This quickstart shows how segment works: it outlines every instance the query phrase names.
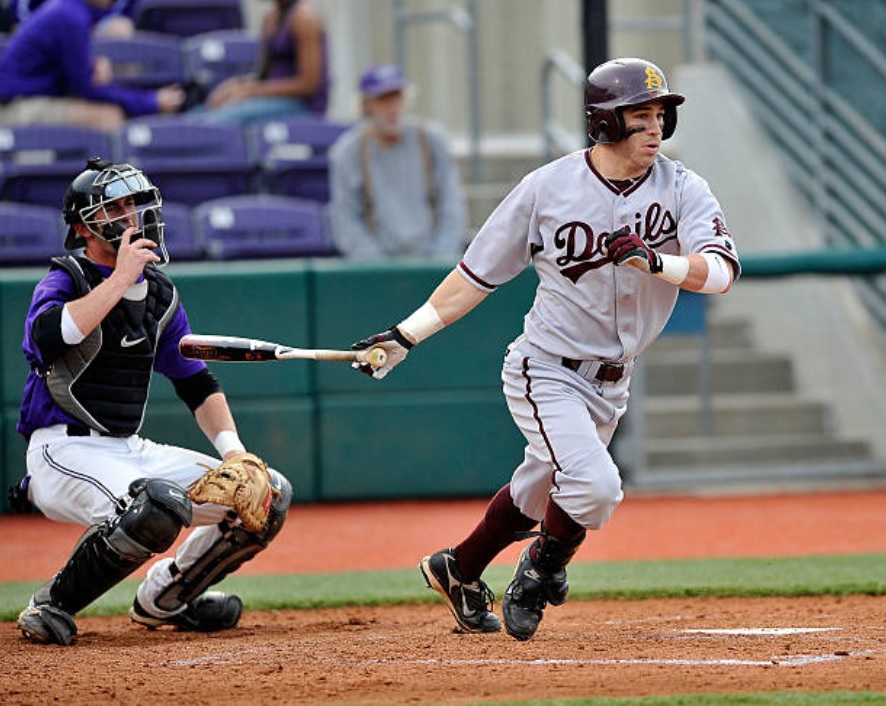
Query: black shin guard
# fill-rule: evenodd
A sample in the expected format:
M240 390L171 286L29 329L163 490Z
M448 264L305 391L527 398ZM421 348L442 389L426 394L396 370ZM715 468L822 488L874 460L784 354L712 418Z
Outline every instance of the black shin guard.
M191 506L186 493L178 486L167 481L141 480L131 484L129 498L122 500L119 516L100 525L93 526L81 537L64 567L46 584L34 594L35 603L49 604L73 615L132 573L156 553L167 550L176 539L183 525L191 524Z
M208 550L192 564L182 571L174 562L170 568L174 581L153 601L158 609L173 612L200 596L208 588L222 580L267 547L270 542L278 535L284 524L293 493L290 483L278 471L270 470L271 482L274 488L280 491L271 508L267 528L261 533L250 532L238 525L232 525L226 521L219 524L222 534Z

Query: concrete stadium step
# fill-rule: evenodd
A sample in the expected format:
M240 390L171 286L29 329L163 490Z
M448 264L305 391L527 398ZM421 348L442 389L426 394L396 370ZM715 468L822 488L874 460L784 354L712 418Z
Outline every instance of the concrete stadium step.
M864 440L830 438L819 434L780 434L767 436L755 435L731 437L687 437L667 439L647 439L647 464L650 468L679 467L707 467L740 464L752 465L777 463L786 464L808 463L815 464L831 461L842 462L867 461L871 456L869 444Z
M509 182L510 188L517 183L528 173L542 165L545 161L543 144L540 133L494 133L484 132L480 138L481 172L477 175L473 175L473 145L468 135L464 134L450 133L449 138L450 147L462 174L462 182L477 181L484 183Z
M787 392L794 389L794 378L792 362L787 356L750 350L727 349L722 351L714 350L711 356L711 390L713 394L747 394L773 392ZM646 396L690 394L699 390L699 355L697 351L660 351L647 356L643 362L645 369L645 392Z
M749 322L737 319L709 320L708 339L711 349L749 349L755 346ZM656 354L670 352L677 350L699 350L702 337L693 335L667 335L658 339L646 353L647 358Z
M712 401L710 418L706 420L702 419L703 406L699 397L694 395L649 397L645 403L645 430L650 439L684 438L703 435L707 431L706 424L710 425L709 430L717 436L800 434L818 434L824 436L833 432L828 406L824 401L801 398L795 395L762 393L749 395L717 395Z

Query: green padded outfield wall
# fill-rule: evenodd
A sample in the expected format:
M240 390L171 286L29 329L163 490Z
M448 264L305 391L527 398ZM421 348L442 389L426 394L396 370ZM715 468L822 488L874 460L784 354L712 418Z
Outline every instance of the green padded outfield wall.
M501 486L522 457L523 441L511 421L501 392L500 367L507 343L518 334L535 291L536 278L531 269L490 296L479 308L426 342L383 382L375 381L339 363L299 361L257 364L215 363L210 367L222 382L246 444L294 482L297 502L415 497L484 496ZM452 268L452 262L361 265L334 259L228 263L173 263L168 269L180 292L195 332L261 338L300 347L347 348L354 340L389 327L413 311ZM0 507L7 510L5 488L22 474L25 444L14 430L26 370L20 350L23 317L34 285L46 269L0 270L0 374L4 414L0 427L3 491ZM143 433L158 442L184 445L212 454L212 449L166 379L155 375Z
M531 304L538 278L531 269L490 295L477 309L420 345L382 382L354 373L345 366L322 365L317 368L319 419L318 447L320 470L320 495L325 499L343 499L487 495L504 484L522 457L523 439L511 421L501 389L500 371L507 344L522 330L522 319ZM325 347L347 345L355 339L386 329L406 317L426 299L452 268L452 263L402 262L396 267L362 266L333 260L314 263L315 321L317 341Z

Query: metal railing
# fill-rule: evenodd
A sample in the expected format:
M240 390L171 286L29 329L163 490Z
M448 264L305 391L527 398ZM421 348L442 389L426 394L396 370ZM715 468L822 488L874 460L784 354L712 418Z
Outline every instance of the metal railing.
M553 92L555 74L563 76L577 91L577 95L582 95L585 82L587 77L584 68L563 51L554 49L548 52L543 61L541 76L541 99L542 133L545 161L550 161L555 155L555 150L561 153L570 151L574 148L575 140L574 132L563 127L555 118L553 108L554 103Z
M789 177L817 214L828 246L868 248L886 245L886 141L876 128L827 81L830 66L827 45L828 37L836 37L854 53L854 60L867 64L884 81L880 87L866 90L864 100L886 93L886 56L832 5L820 0L809 0L807 6L811 16L811 60L805 62L778 34L759 20L742 0L706 0L705 39L709 56L722 62L750 91L752 108L785 156ZM876 319L886 328L886 274L865 276L859 290Z
M394 7L396 54L398 63L405 75L408 75L406 43L406 32L409 27L426 22L447 22L466 36L468 51L467 67L469 92L467 104L469 114L468 119L470 139L470 169L472 180L478 183L482 178L482 165L480 145L481 124L479 74L479 48L477 34L477 18L476 0L466 0L466 8L451 6L429 11L407 11L405 0L395 0Z

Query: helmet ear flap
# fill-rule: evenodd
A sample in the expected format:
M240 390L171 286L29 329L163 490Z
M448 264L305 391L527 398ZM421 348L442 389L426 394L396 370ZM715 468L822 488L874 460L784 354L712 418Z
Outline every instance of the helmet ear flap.
M590 109L588 112L588 132L589 136L595 143L610 144L618 141L623 134L624 130L623 119L617 110Z
M671 102L667 102L665 108L664 121L662 131L662 139L665 140L669 139L674 134L677 123L677 112L676 105Z

